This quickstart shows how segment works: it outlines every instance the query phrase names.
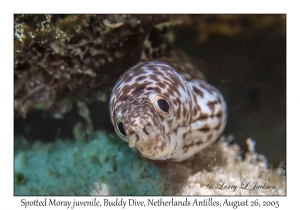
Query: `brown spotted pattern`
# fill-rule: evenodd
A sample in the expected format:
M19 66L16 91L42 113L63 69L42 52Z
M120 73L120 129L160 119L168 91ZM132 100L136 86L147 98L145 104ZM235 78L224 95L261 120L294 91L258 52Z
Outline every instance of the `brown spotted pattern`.
M124 141L128 142L130 147L136 147L143 156L152 159L161 160L170 159L176 161L182 161L197 153L204 148L215 141L220 135L224 129L226 122L226 105L222 96L218 90L200 78L192 78L188 75L179 73L171 66L166 63L159 61L147 61L138 64L127 71L122 75L112 91L110 102L110 113L111 119L117 133ZM162 110L158 104L156 99L162 99L166 102ZM163 112L167 109L167 113Z

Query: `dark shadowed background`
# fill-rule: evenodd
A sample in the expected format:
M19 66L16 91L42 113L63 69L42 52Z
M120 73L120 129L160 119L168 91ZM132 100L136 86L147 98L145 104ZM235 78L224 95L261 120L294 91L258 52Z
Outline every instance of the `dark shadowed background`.
M210 36L204 44L196 37L183 30L180 30L176 40L177 45L183 49L192 57L193 61L201 67L204 74L209 82L220 90L224 96L228 107L228 123L224 133L228 135L231 134L235 137L234 142L238 143L245 152L246 148L246 138L252 138L256 143L256 150L260 153L266 156L270 164L277 167L280 162L285 160L286 156L286 38L285 33L277 33L271 30L263 31L255 30L248 34L241 34L234 36Z

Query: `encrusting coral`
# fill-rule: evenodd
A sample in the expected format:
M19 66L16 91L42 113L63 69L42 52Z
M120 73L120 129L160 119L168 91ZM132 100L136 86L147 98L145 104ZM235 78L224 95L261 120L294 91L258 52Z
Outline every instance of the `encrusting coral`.
M248 151L245 155L245 159L243 161L238 154L240 152L237 145L228 146L226 142L220 142L215 146L218 147L217 152L223 157L221 161L222 163L213 167L211 171L200 171L194 174L190 175L187 181L182 188L180 192L181 195L286 195L286 178L283 174L285 173L284 169L280 167L277 169L268 169L268 164L266 158L262 155L256 153L254 148L255 142L250 139L247 139Z
M15 161L15 195L286 195L286 178L281 169L268 169L265 157L254 152L252 140L247 140L249 149L244 160L241 158L239 146L235 144L230 145L224 138L204 150L194 157L180 163L161 161L152 161L144 158L132 151L115 135L108 134L104 132L98 132L90 143L78 142L58 141L54 143L36 143L33 148L16 154ZM260 184L276 188L248 190L239 188L243 182L249 182L248 188L252 189L254 181ZM232 187L225 190L225 186L238 186L234 191ZM220 190L220 183L226 183ZM213 183L212 187L209 183Z

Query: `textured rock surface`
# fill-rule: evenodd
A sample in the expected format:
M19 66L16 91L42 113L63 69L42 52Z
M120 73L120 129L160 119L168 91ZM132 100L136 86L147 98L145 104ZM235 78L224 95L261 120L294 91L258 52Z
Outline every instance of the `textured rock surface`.
M14 42L15 50L15 108L16 114L25 117L28 112L35 109L46 110L52 108L54 113L53 116L57 118L61 118L63 114L70 110L70 104L72 99L84 99L88 101L95 100L106 101L109 94L109 88L111 88L118 77L129 67L137 63L140 58L143 44L145 37L151 28L157 23L170 20L172 15L158 15L154 16L144 15L16 15L14 24L15 30Z

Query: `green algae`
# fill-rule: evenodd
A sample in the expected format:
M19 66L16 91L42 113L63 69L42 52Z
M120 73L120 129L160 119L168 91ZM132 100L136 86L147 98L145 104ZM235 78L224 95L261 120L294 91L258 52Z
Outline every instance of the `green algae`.
M109 186L109 193L112 195L157 195L172 194L172 188L166 187L171 185L160 170L152 164L152 162L139 156L130 149L114 135L108 135L103 132L98 132L90 142L86 143L81 142L59 141L50 144L42 143L36 143L30 150L22 151L16 154L15 159L15 195L90 195L95 186L95 182L101 181Z

